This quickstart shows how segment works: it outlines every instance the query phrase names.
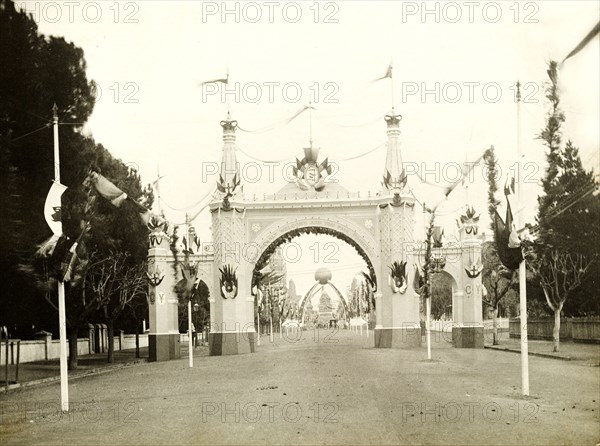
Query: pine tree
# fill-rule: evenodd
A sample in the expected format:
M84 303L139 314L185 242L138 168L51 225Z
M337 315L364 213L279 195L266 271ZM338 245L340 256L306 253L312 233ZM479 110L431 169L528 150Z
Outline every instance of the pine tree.
M92 200L83 184L90 168L99 171L132 197L145 197L145 207L152 203L151 191L142 187L139 175L94 140L82 134L82 128L92 112L95 100L91 81L87 77L83 50L61 38L42 35L31 15L18 10L12 1L0 0L0 59L3 65L0 71L0 204L3 208L1 230L3 250L0 262L5 277L0 283L0 313L14 335L28 337L33 325L37 326L34 331L43 329L58 333L58 319L48 306L56 308L56 284L48 280L43 261L38 263L34 258L37 246L51 235L43 215L44 203L53 178L53 143L51 123L53 103L58 106L61 167L61 182L68 187L62 198L61 217L64 235L76 239L82 231L82 224L89 221L91 228L85 239L87 250L106 257L113 251L127 252L132 266L141 264L145 260L147 249L146 230L134 205L124 205L118 209L102 199ZM89 284L83 279L76 285L66 284L67 330L71 341L70 366L74 369L77 360L76 341L79 329L100 315L89 297ZM77 273L84 276L89 272L82 264Z
M555 314L554 339L554 351L559 351L560 329L560 316L568 297L575 292L586 279L586 274L598 257L600 248L600 200L595 194L596 187L592 172L588 172L583 168L577 147L569 140L563 147L562 140L562 124L566 117L560 108L557 63L551 60L547 73L550 79L546 89L546 97L550 103L550 110L547 116L546 125L539 136L547 148L547 167L542 181L543 193L538 199L539 206L537 219L538 229L532 265L540 280L548 305ZM585 300L594 299L597 288L592 289L585 287Z

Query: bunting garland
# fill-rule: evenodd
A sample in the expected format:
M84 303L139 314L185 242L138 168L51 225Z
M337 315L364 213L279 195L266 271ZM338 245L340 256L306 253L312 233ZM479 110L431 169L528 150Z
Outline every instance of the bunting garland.
M264 133L289 124L304 112L310 109L314 109L313 107L308 105L304 105L301 109L297 111L290 117L282 120L275 123L259 129L253 130L244 129L239 126L238 125L238 129L244 132L249 133Z

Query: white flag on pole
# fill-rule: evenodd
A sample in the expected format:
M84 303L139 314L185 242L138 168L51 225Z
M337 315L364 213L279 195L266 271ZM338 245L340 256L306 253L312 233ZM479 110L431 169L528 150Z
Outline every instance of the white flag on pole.
M44 207L44 212L45 220L55 236L59 236L62 235L61 208L61 197L67 187L55 181L54 180L47 196Z

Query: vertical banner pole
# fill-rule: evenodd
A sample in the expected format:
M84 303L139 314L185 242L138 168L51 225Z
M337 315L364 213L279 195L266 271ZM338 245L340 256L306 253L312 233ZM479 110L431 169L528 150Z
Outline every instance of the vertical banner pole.
M527 311L526 280L526 262L524 258L519 265L519 291L520 313L520 325L521 367L522 393L525 397L529 395L529 378L528 355ZM517 80L517 154L518 158L517 163L517 196L519 209L518 214L518 228L522 228L525 223L523 212L524 208L522 204L524 199L522 177L522 156L523 156L521 144L521 124L520 107L521 101L520 84Z
M189 367L192 368L193 366L193 352L192 329L192 308L191 297L188 301L188 338L189 360Z
M257 301L256 309L256 313L257 333L257 345L260 346L260 309ZM260 298L258 297L260 296L262 301L262 293L257 285L257 294L255 298L256 299Z
M64 282L59 279L58 286L59 329L60 349L60 371L61 393L61 408L63 412L69 412L68 381L67 348L66 321L66 314L65 293ZM60 184L60 166L59 143L59 139L57 106L54 103L53 110L53 127L54 149L54 181Z
M427 354L428 360L431 360L431 304L431 297L426 298L426 334L427 350Z
M192 295L190 295L188 301L188 347L189 367L192 368L193 366L193 356L192 333ZM186 243L191 247L191 241L189 235L189 217L186 212L185 219L185 227L186 235L185 233Z
M273 322L273 318L272 295L272 288L270 283L269 286L269 299L270 319L270 339L271 343L274 343Z

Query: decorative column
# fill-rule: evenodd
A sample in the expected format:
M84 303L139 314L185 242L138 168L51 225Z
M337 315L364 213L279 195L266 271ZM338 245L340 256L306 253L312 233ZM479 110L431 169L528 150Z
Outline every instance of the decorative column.
M421 339L419 304L419 297L409 283L409 279L414 273L413 245L414 241L414 198L405 191L407 179L401 160L399 138L400 134L399 123L402 116L393 114L385 117L387 125L387 151L378 221L381 265L378 275L380 279L377 300L377 324L375 330L375 348L404 348L421 346Z
M148 224L150 231L149 237L148 268L147 275L149 290L149 316L150 330L148 338L149 352L149 361L162 361L174 359L179 359L180 355L178 320L178 300L174 290L175 275L172 269L173 258L169 247L168 222L161 217L153 215Z
M461 248L461 280L459 284L459 289L455 294L455 300L457 304L457 309L460 313L458 322L462 326L454 326L452 332L453 346L459 348L484 348L484 331L482 317L482 297L483 287L481 279L481 275L483 268L481 257L482 241L478 236L478 222L479 218L472 206L467 211L465 215L461 216L459 229Z
M244 205L240 182L239 170L236 157L235 134L237 121L231 120L228 114L227 120L221 122L224 143L222 157L221 174L216 186L220 196L211 203L210 208L212 215L212 236L215 249L214 254L213 283L210 300L211 330L209 334L209 355L226 355L255 352L256 335L254 324L254 298L251 294L251 286L252 268L250 264L246 247L247 232Z

